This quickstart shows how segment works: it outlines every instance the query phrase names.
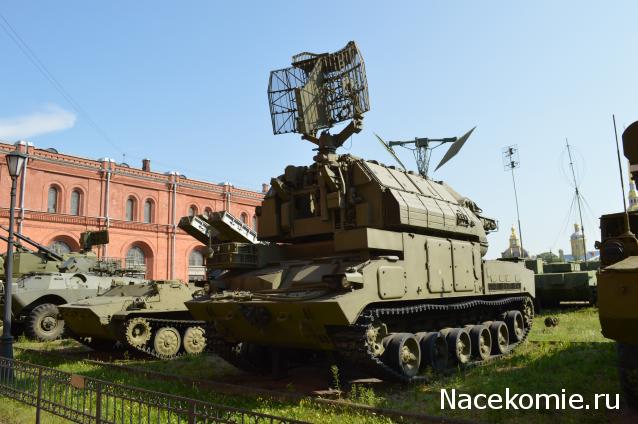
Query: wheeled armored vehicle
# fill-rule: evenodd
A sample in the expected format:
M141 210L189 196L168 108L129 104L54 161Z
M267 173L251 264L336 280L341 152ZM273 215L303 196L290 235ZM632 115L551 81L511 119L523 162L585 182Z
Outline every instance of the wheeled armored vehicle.
M84 232L79 239L83 250L60 256L49 248L28 240L38 248L38 254L31 253L20 255L13 261L18 263L21 276L13 282L12 293L12 313L14 321L30 338L42 341L53 340L63 335L65 324L59 317L58 306L67 303L94 296L107 290L114 284L126 285L143 283L145 279L129 275L128 270L121 267L121 263L116 260L98 258L91 250L93 246L108 243L108 232ZM0 292L2 309L4 309L4 285L1 285ZM42 256L42 263L34 259ZM24 242L26 237L19 236ZM138 270L132 270L136 275Z
M488 247L486 234L496 229L496 221L485 216L477 204L453 190L450 186L421 174L349 155L338 155L335 150L362 128L362 114L369 109L363 59L352 41L342 50L332 54L301 53L293 58L293 67L271 72L269 92L274 133L297 132L318 146L314 162L307 166L289 165L283 174L271 180L271 187L257 211L259 244L233 242L212 246L207 267L228 270L212 283L210 295L185 302L195 319L208 321L207 338L210 350L244 369L282 369L284 359L331 355L349 364L348 369L385 379L405 382L420 379L425 366L440 368L451 362L462 364L507 352L525 339L533 322L534 276L520 261L483 260ZM441 162L449 160L470 134L457 139ZM339 122L350 121L337 135L326 130Z

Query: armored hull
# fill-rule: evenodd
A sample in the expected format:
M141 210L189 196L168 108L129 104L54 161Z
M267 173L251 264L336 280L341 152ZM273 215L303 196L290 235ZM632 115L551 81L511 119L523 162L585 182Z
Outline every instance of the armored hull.
M12 289L12 314L14 321L22 326L27 336L33 339L43 341L56 339L64 333L65 327L65 321L59 318L59 312L58 307L63 304L93 297L106 291L114 284L137 284L147 281L139 278L120 276L104 276L87 273L58 273L37 273L24 276L15 282ZM0 305L4 311L4 295L1 296ZM4 292L4 284L0 288L0 292Z
M212 350L238 365L255 369L254 351L269 353L274 349L305 350L335 354L368 373L387 379L406 381L420 378L418 373L427 365L440 368L446 362L467 362L506 352L525 338L533 319L534 276L521 262L482 260L487 247L486 232L494 229L494 221L480 215L480 209L470 200L459 195L446 185L416 175L346 155L337 157L329 164L298 167L273 180L289 191L270 190L259 211L259 239L280 242L255 249L254 269L247 269L245 260L234 266L232 260L221 265L214 256L208 260L209 266L222 266L231 270L214 283L217 293L185 303L195 318L211 323L209 342ZM341 180L335 184L356 195L349 201L341 192L320 194L330 175L340 175ZM258 259L260 254L269 257L270 264ZM309 200L308 193L316 193L317 200ZM241 246L235 245L226 249L238 251ZM307 205L320 203L314 210Z
M200 323L194 321L183 303L190 300L198 289L177 281L153 281L135 285L117 285L96 297L60 306L60 312L73 338L98 350L112 349L118 343L125 348L142 352L160 358L171 358L183 353L198 354L205 348L204 331Z
M638 213L634 212L603 215L600 219L601 240L597 247L600 247L601 267L598 278L598 297L599 315L603 336L617 341L618 355L618 366L621 384L626 400L630 407L638 410L638 333L636 329L638 325L638 240L635 235L638 231ZM626 128L622 136L624 153L630 164L629 170L634 181L638 180L638 121Z
M527 260L526 266L535 271L535 281L536 299L537 305L541 308L549 308L558 306L563 302L575 302L586 303L590 305L595 305L597 301L597 271L598 263L553 263L536 265L535 262L541 260Z

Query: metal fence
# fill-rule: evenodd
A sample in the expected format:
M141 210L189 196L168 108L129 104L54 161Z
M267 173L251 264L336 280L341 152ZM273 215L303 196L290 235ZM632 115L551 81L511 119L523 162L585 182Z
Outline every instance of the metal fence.
M41 411L45 411L77 423L88 424L157 424L258 423L302 423L299 421L201 401L113 383L60 371L55 369L0 357L0 395L36 407L36 423L40 423Z

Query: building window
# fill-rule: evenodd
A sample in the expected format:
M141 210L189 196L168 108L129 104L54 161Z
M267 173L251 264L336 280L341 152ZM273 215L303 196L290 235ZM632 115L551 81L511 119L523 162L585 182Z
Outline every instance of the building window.
M195 205L191 205L188 209L188 215L189 217L193 217L193 216L197 215L197 207Z
M57 187L53 186L51 186L48 191L48 201L47 212L51 213L55 213L59 212L57 207L58 203L59 191Z
M206 279L206 270L204 264L204 256L201 251L195 249L191 251L188 260L189 266L188 271L189 281L202 281Z
M204 264L204 258L203 254L199 251L198 250L194 250L190 253L189 258L189 266L203 266Z
M253 215L252 222L253 230L257 231L257 219L256 215Z
M213 210L209 207L206 207L204 213L205 216L209 219L211 218Z
M240 219L243 224L248 224L248 215L244 212L242 212L240 216Z
M135 216L136 201L133 197L129 197L126 202L126 209L125 213L126 213L125 217L126 221L133 221Z
M145 265L145 255L143 251L140 247L134 246L128 250L126 257L126 264L127 268L134 267L140 267Z
M77 189L72 191L71 195L70 212L71 215L80 215L81 199L81 192Z
M153 221L153 204L152 200L148 199L145 201L144 208L144 222L147 223L152 223Z
M62 241L56 240L51 243L49 247L56 253L59 255L63 255L71 252L69 245Z

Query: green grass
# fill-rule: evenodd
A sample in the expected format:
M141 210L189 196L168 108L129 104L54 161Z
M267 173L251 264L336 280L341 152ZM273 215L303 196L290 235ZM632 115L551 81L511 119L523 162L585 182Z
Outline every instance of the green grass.
M607 411L571 411L549 412L500 410L494 411L452 411L440 409L440 390L454 388L466 394L495 393L503 394L506 387L515 393L560 393L563 388L568 394L579 393L588 401L594 393L619 393L616 369L615 345L602 337L596 308L551 311L537 316L528 342L521 346L511 355L447 375L432 375L430 383L414 385L357 384L350 387L345 381L336 381L344 391L343 400L398 410L461 418L490 423L581 423L610 422L626 416ZM121 370L115 370L76 360L24 353L17 354L19 359L101 379L243 408L265 413L315 422L329 423L392 422L388 419L363 413L346 412L333 407L318 404L309 400L283 402L247 396L225 395L179 383L153 380ZM181 358L173 361L154 361L124 360L119 362L136 367L200 379L222 379L241 373L215 356ZM0 402L0 417L17 417L12 422L18 422L29 414L34 409L14 403ZM77 349L74 344L66 342L54 342L45 345L49 349ZM547 328L543 322L546 316L559 317L559 326ZM37 344L21 341L18 346L35 348ZM288 390L296 391L291 384Z

